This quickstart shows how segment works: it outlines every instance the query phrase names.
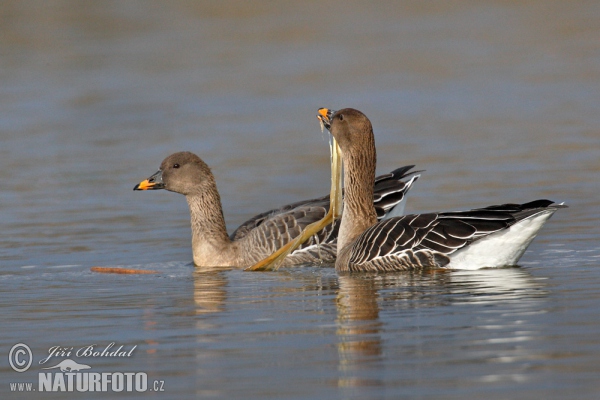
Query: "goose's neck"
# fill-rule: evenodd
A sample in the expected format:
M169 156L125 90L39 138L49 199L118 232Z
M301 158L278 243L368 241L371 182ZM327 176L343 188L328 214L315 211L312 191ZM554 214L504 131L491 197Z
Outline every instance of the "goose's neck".
M194 264L198 266L219 266L232 265L228 258L231 258L232 243L229 237L228 237L220 199L220 197L215 184L199 193L186 195L191 217L192 244Z
M343 154L344 168L344 208L338 238L338 252L346 246L354 241L363 231L377 222L376 212L373 203L373 198L376 163L376 155L374 143L366 143L364 147L359 151L355 153Z

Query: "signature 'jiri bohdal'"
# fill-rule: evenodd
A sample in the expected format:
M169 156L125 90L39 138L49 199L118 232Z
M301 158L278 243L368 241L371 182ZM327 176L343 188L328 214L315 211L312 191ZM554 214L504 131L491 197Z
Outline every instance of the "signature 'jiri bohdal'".
M77 357L131 357L134 351L138 347L135 345L129 349L124 348L124 345L120 345L117 349L114 341L102 348L96 344L93 344L81 347L76 350L72 347L53 346L49 348L47 357L39 361L39 364L44 364L53 357L59 358L76 356Z

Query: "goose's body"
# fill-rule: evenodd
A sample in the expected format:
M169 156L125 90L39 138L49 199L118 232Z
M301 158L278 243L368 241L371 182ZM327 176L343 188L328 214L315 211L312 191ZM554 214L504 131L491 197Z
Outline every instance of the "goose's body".
M338 255L335 266L338 271L391 271L430 268L474 269L515 265L543 225L558 208L565 207L548 200L538 200L523 204L505 204L467 211L441 212L393 217L377 222L373 208L367 200L372 198L372 180L374 176L376 161L375 143L371 123L362 112L352 109L344 109L334 113L326 109L320 109L318 116L336 139L342 152L345 185L344 208L338 239Z
M475 269L515 265L543 225L560 206L545 199L526 204L510 204L466 211L433 213L395 217L379 222L367 229L351 244L343 248L338 255L335 267L341 271L391 271L427 268Z
M196 266L216 266L247 267L263 259L291 241L308 225L323 218L328 212L330 201L329 196L295 203L257 215L244 223L229 237L227 233L220 198L214 177L208 166L195 154L187 152L180 152L167 157L162 163L159 171L146 180L135 186L134 190L148 190L165 189L185 195L189 206L191 221L193 259ZM419 176L409 170L414 166L407 166L382 176L375 182L374 193L371 202L371 207L375 207L382 218L397 206L403 207L407 192ZM321 230L285 259L284 265L293 265L320 262L334 262L337 251L337 238L339 221Z

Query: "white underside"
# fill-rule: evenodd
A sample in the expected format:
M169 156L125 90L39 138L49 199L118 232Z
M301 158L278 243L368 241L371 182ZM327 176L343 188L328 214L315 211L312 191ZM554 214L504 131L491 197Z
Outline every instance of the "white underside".
M490 235L476 241L472 244L450 255L451 262L445 268L454 269L472 270L484 268L492 268L516 265L518 261L524 253L541 228L556 210L550 209L531 216L521 221L507 229Z

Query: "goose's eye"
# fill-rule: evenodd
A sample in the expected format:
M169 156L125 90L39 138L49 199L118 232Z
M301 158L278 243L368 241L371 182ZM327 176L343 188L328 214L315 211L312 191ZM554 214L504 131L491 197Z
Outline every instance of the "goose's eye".
M177 163L173 165L173 168L177 169L178 168L181 166Z

